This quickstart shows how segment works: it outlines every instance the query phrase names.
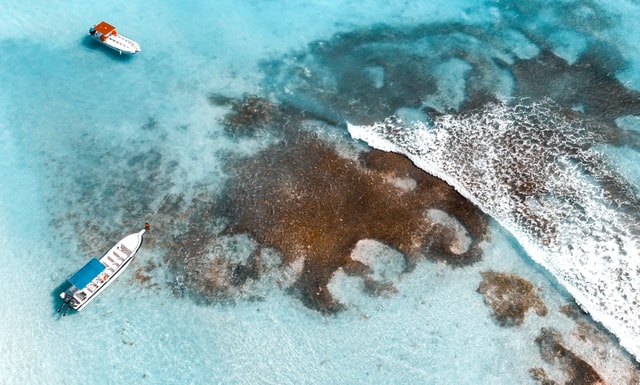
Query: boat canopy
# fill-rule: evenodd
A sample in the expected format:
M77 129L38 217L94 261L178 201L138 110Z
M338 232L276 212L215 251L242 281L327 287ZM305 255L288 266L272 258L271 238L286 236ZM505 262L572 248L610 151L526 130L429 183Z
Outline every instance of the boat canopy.
M109 35L107 34L113 33L113 35L117 35L117 33L115 27L106 22L102 21L94 27L95 30L99 32L103 35Z
M69 277L68 281L78 289L82 289L107 267L98 260L99 259L93 258L88 262L80 269L70 277Z

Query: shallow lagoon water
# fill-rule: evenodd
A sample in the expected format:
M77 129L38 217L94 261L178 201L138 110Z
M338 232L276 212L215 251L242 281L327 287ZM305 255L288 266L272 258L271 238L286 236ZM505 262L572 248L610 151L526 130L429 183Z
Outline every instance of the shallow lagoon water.
M175 293L174 273L163 265L163 239L169 238L167 219L154 223L180 193L189 200L204 192L220 190L226 178L225 153L252 154L275 139L267 133L240 140L227 135L221 122L229 107L211 105L208 99L212 92L236 99L247 93L293 102L302 95L264 72L266 62L290 63L321 41L331 41L338 32L375 31L381 23L400 29L420 24L510 25L501 36L509 37L495 46L511 46L512 58L533 58L539 51L524 35L537 36L568 62L575 62L591 41L608 42L618 49L625 64L616 75L630 90L639 89L635 40L624 38L636 27L633 16L640 13L636 5L595 3L570 14L595 19L591 29L570 21L563 3L550 3L539 16L524 6L516 9L478 1L406 6L403 2L318 3L302 5L287 2L166 5L151 6L135 1L72 6L35 2L6 2L0 22L0 121L0 260L0 286L6 295L0 335L0 373L7 383L55 384L186 383L470 383L536 383L529 370L540 366L559 383L567 375L561 366L546 363L534 341L544 326L562 331L566 343L609 383L638 383L637 363L597 324L589 335L577 337L575 322L558 310L573 300L552 275L532 261L506 230L492 221L481 261L461 268L424 260L407 272L396 266L397 251L381 246L365 248L378 275L390 280L396 290L385 296L368 296L362 278L337 271L328 287L346 309L331 316L310 309L278 284L259 288L256 295L208 304ZM92 256L99 256L119 238L138 229L147 220L153 225L133 267L84 311L61 319L55 311L58 285ZM522 326L501 327L477 290L483 270L513 273L533 283L550 312L543 318L529 310ZM102 18L115 24L121 33L139 41L143 51L135 57L121 57L87 39L86 30ZM443 64L437 92L423 102L432 108L461 107L463 86L458 80L472 68L462 62L446 61L457 69L453 80ZM638 185L637 171L627 165L637 157L636 146L608 150L632 185ZM339 146L364 146L349 142L345 126L327 129ZM486 86L503 94L513 91L512 81L497 71L498 84ZM348 115L335 104L328 103L331 117ZM139 279L136 273L153 264L149 281ZM375 68L369 72L381 87L385 79ZM607 17L625 15L619 23L606 24ZM42 34L43 25L54 26Z

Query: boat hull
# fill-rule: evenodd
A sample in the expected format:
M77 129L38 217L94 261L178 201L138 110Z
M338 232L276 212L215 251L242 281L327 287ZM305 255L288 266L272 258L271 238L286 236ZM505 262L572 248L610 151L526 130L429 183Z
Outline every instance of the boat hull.
M141 51L140 46L134 41L130 39L120 36L119 37L126 40L126 42L118 42L113 38L109 37L104 41L94 35L90 36L98 42L107 47L122 54L135 54Z

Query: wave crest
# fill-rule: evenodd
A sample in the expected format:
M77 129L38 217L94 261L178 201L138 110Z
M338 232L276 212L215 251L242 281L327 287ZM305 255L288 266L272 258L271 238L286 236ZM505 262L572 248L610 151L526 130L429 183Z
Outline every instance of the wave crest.
M489 104L480 109L462 114L447 114L435 116L430 124L422 122L405 123L395 116L369 126L348 125L350 134L378 149L405 154L420 168L446 181L512 232L534 260L549 270L567 289L582 307L617 336L624 347L638 358L640 354L640 257L640 206L637 191L610 166L605 156L593 149L595 145L606 141L606 127L581 115L559 108L550 101L511 105L503 103Z

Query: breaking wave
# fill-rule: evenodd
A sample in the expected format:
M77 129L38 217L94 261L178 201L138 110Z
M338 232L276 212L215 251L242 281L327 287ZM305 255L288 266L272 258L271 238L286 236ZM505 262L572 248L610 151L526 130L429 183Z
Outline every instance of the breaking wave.
M511 232L533 259L551 272L563 284L585 311L615 334L626 349L636 357L640 357L640 201L634 186L617 174L604 155L594 150L594 146L606 141L606 127L579 114L559 108L550 101L510 105L504 103L490 104L465 114L447 114L436 116L428 124L422 121L404 122L395 116L369 126L348 125L352 137L363 140L374 148L404 154L422 169L445 180Z

